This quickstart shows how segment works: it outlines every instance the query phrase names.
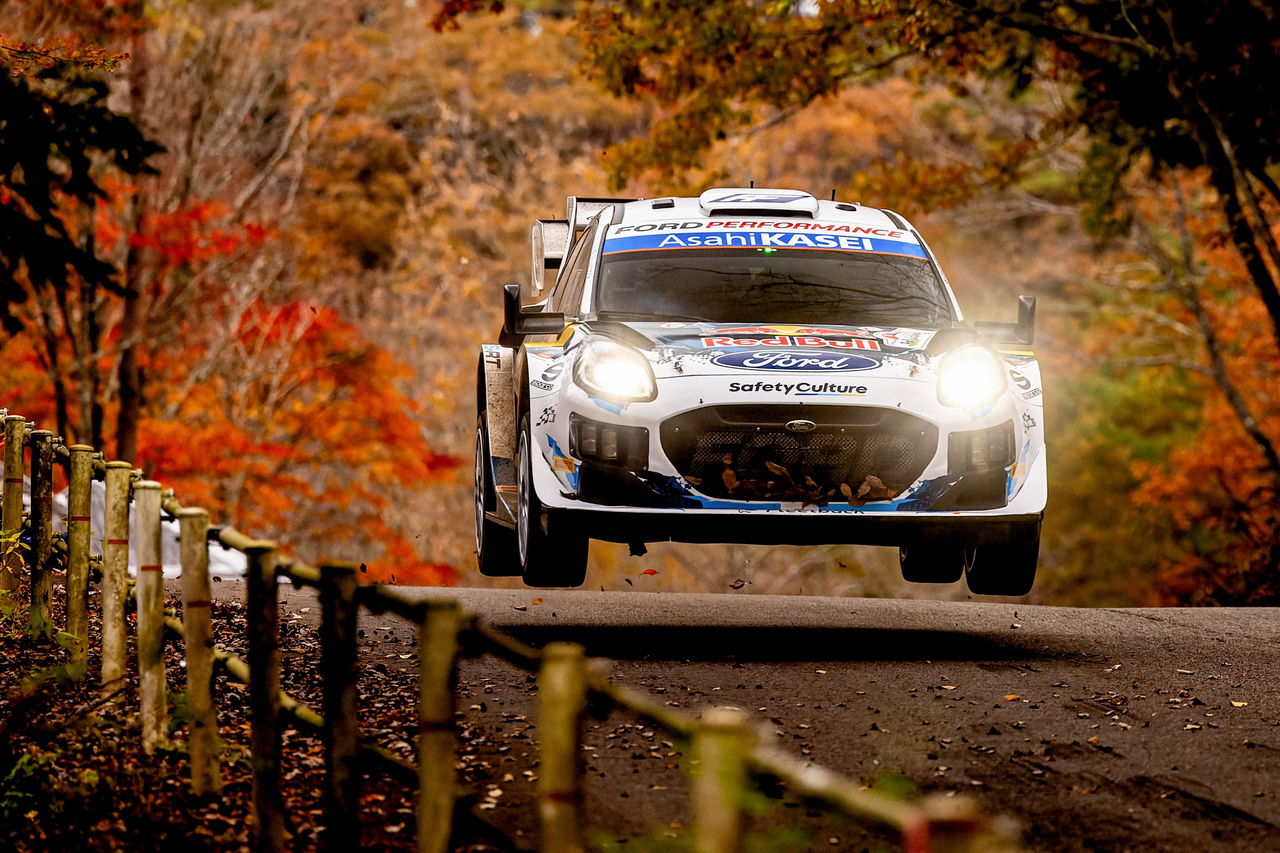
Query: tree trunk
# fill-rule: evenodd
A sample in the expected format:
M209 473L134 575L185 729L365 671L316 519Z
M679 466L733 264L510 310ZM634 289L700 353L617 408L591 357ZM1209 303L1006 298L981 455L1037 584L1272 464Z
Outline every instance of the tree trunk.
M119 406L116 429L116 456L120 459L132 461L136 460L138 425L143 398L143 382L139 359L147 313L145 278L140 250L132 245L128 249L122 275L125 290L124 313L120 329L121 346L117 368ZM130 110L135 122L141 122L146 113L146 31L140 28L132 37L129 88ZM148 199L144 181L140 181L140 187L131 204L128 227L130 233L136 234L142 225ZM145 20L145 0L137 0L132 11L136 21Z

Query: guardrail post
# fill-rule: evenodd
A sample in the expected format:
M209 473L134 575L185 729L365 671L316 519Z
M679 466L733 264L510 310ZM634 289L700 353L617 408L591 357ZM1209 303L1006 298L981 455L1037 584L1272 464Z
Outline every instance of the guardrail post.
M584 850L579 825L578 810L579 802L581 721L586 704L586 664L583 646L574 643L552 642L545 647L538 676L538 692L540 752L539 809L541 818L542 850L574 853Z
M30 524L32 543L28 554L30 577L31 620L37 626L52 630L51 602L52 590L52 576L50 562L52 551L52 491L53 469L53 434L47 430L35 430L30 433L31 449L31 489Z
M359 848L359 780L357 764L358 738L356 708L356 625L358 608L355 599L357 585L356 568L349 564L328 563L320 566L322 617L321 627L324 735L326 759L326 784L324 800L324 848L333 853L345 853Z
M459 648L458 634L462 626L462 614L456 600L427 602L418 626L419 671L418 793L417 798L417 848L420 853L445 853L448 849L456 788L456 757L455 708L456 665Z
M134 485L135 505L137 574L135 584L137 608L137 652L143 751L151 754L165 741L167 722L167 695L163 651L163 632L164 628L161 524L161 484L146 479Z
M218 761L218 728L212 693L212 683L214 662L211 617L211 591L208 567L208 543L209 514L205 509L185 508L179 512L181 575L188 708L190 713L190 731L188 746L193 792L199 795L221 790L221 776Z
M122 688L126 677L127 633L126 610L130 532L129 517L132 465L123 461L114 461L106 464L105 483L105 526L103 542L103 574L101 590L102 610L102 648L101 683L103 695L108 695Z
M70 447L70 477L68 501L68 548L66 594L66 631L75 638L76 644L72 651L72 663L80 665L87 664L88 644L88 599L91 494L93 447L78 444Z
M281 777L279 635L278 595L276 578L277 558L275 542L261 541L247 548L247 614L249 637L248 655L253 779L253 850L257 853L279 853L285 849L284 811L280 788Z
M691 786L691 798L694 821L693 833L695 853L735 853L741 848L742 832L742 806L747 784L747 755L753 735L748 718L742 711L720 708L704 712L695 731L692 747L694 761Z
M22 525L24 478L25 417L8 414L4 419L4 435L5 443L2 528L0 546L3 550L3 565L0 569L0 591L13 591L18 589L20 581L19 573L24 562L19 546L19 539Z
M943 795L931 795L920 802L916 818L904 828L904 852L909 853L976 853L980 851L1018 850L1016 832L1009 832L1009 827L985 824L974 801L966 797L947 797Z

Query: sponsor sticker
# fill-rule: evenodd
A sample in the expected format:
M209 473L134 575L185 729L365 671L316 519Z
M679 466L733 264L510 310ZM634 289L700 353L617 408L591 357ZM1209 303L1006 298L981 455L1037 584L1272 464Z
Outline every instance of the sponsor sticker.
M759 230L730 233L684 232L651 233L622 236L613 236L606 240L603 253L607 255L621 252L678 249L744 248L817 250L859 252L902 255L923 259L927 258L924 249L918 244L902 240L845 234L800 232L796 231Z
M905 231L860 225L804 220L755 221L749 220L708 221L698 220L688 221L648 223L614 226L609 231L610 237L628 233L634 234L683 231L758 230L804 231L877 237L886 239L913 241Z
M712 363L725 367L750 370L781 371L855 371L876 368L879 362L874 359L858 355L816 351L737 351L718 355L711 359Z
M863 385L832 382L811 383L807 382L788 383L776 382L731 382L728 387L729 393L780 393L792 396L831 396L854 397L865 396L868 392L868 386Z
M809 334L807 335L779 335L763 338L734 338L726 336L702 337L701 342L704 348L725 347L827 347L842 349L880 351L880 343L874 339L857 338L835 339Z

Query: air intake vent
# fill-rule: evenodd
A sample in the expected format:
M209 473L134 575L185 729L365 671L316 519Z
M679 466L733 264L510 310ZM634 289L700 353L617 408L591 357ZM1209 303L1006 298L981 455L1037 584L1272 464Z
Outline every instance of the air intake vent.
M699 203L705 215L719 215L746 216L759 215L805 217L813 218L818 213L818 201L811 195L797 190L756 188L716 188L704 192L699 198Z

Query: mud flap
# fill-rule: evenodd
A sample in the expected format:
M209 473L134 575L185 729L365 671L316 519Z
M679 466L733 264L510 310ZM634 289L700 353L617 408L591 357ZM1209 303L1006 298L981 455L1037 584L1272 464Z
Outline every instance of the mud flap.
M514 494L515 474L513 463L517 436L513 379L514 353L510 348L490 344L483 346L482 359L485 402L491 469L493 473L495 490L500 505L497 510L504 515L503 509L511 506Z

